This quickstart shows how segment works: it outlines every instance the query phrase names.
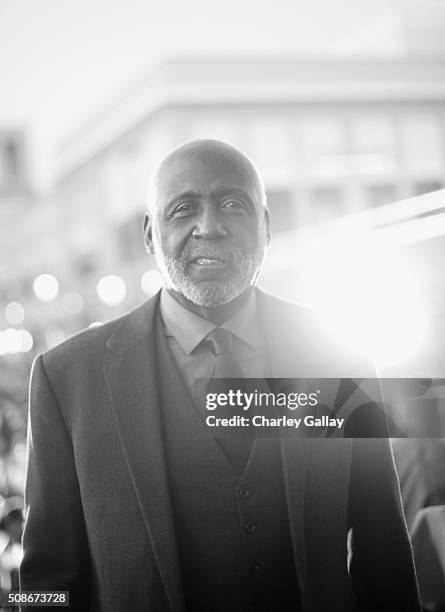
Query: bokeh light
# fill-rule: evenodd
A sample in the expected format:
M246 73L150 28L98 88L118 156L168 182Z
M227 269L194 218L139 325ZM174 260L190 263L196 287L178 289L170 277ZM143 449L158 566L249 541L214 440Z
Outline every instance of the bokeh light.
M141 280L141 286L144 293L148 296L152 296L161 288L163 284L163 280L161 275L158 270L148 270L142 275Z
M7 353L14 354L20 352L21 348L21 339L20 335L16 329L12 328L8 328L3 335L3 340L7 349Z
M5 316L8 322L12 325L19 325L23 322L24 318L24 308L20 303L16 302L11 302L6 305L5 311Z
M0 331L0 355L5 355L29 352L33 346L33 337L29 331L24 329L18 330L13 328L9 328L3 331Z
M127 289L125 281L120 276L114 275L107 275L100 279L97 285L97 292L100 299L103 303L109 306L116 306L123 302L125 298Z
M28 352L32 349L33 345L33 338L30 332L26 330L19 330L20 337L21 341L21 352Z
M57 280L53 275L49 274L41 274L35 278L33 285L33 289L36 296L40 301L45 302L50 302L54 300L57 296L59 292L59 284Z

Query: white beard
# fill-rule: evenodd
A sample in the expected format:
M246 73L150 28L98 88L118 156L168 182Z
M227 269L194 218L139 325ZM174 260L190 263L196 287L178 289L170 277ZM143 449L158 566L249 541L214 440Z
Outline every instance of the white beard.
M227 279L215 281L203 281L197 282L191 279L188 270L191 253L187 246L180 257L176 258L163 254L155 240L155 253L156 261L167 287L172 289L183 295L191 302L199 306L210 307L216 307L221 306L235 299L250 287L254 285L262 264L264 256L264 249L260 246L252 256L247 256L239 249L227 246L223 247L212 244L201 245L193 250L193 256L205 256L209 258L221 258L233 262L235 273Z

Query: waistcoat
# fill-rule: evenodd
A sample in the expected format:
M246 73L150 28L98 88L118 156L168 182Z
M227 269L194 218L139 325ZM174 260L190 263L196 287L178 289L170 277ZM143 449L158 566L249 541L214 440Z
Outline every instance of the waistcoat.
M243 612L248 610L291 611L295 612L300 609L296 574L293 557L282 471L280 444L277 438L255 438L247 461L242 473L237 472L228 459L213 432L205 426L203 410L194 405L170 352L165 337L160 332L157 343L158 361L158 385L163 427L165 455L176 535L180 557L186 609L191 612Z

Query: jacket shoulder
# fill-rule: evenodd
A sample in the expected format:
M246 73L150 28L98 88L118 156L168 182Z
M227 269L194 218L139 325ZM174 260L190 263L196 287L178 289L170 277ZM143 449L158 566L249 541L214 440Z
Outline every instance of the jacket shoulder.
M42 353L42 359L46 369L51 370L60 370L80 364L87 365L100 362L109 351L113 352L115 348L120 346L119 342L121 338L124 346L125 341L136 341L142 337L146 337L153 333L151 320L151 316L157 305L157 295L132 310L108 322L82 330L67 339L60 344Z
M316 318L313 310L307 305L295 302L275 296L261 289L257 289L257 298L261 308L274 313L276 315L280 314L289 316L290 317L301 317L316 320Z
M286 334L296 329L301 336L312 335L314 340L317 337L321 337L325 343L328 339L330 333L326 326L313 308L307 305L291 301L281 298L275 296L262 290L257 290L257 298L260 312L265 320L275 328L277 332L286 330Z
M259 290L257 294L257 301L259 310L276 362L280 362L280 372L290 372L289 363L297 364L295 371L299 372L299 377L318 378L376 378L376 368L370 357L351 346L332 329L315 310L307 306L281 299ZM291 373L282 376L297 376Z

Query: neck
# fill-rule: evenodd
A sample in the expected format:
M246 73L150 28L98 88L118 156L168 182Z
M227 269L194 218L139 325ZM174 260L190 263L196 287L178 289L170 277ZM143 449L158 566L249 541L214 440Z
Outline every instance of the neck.
M210 321L216 325L221 325L238 311L247 301L253 290L253 286L249 288L236 298L225 304L213 307L201 306L194 303L189 300L183 295L173 289L167 289L168 291L175 299L189 310L202 317Z

